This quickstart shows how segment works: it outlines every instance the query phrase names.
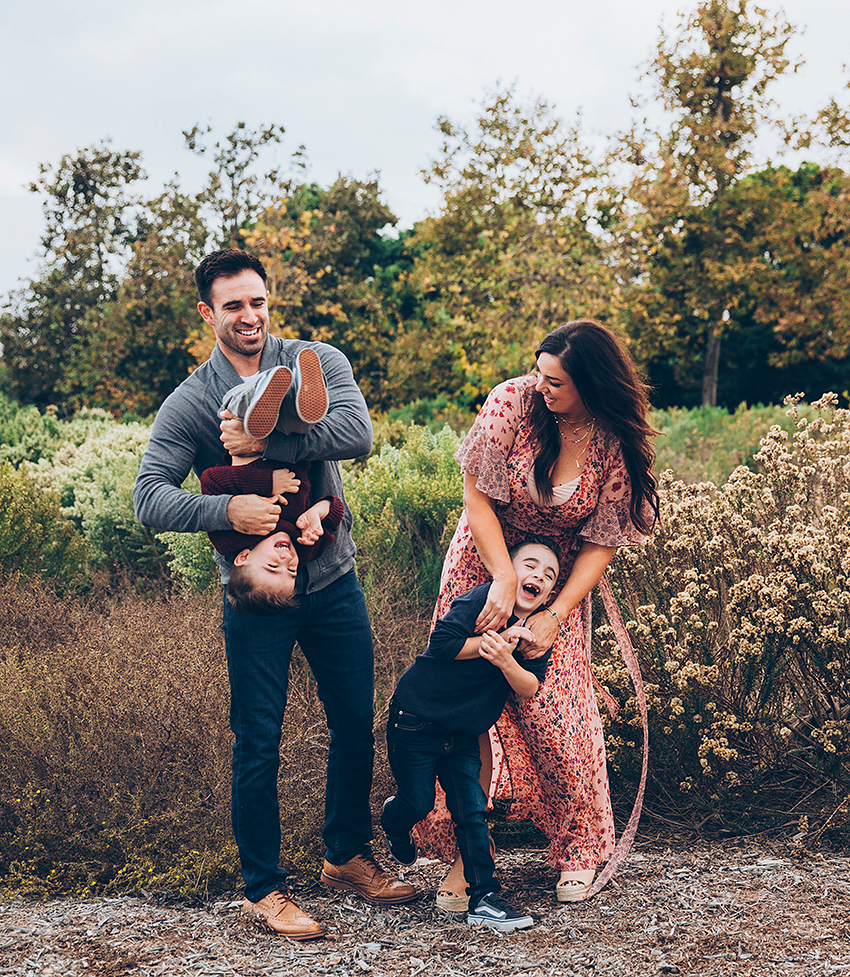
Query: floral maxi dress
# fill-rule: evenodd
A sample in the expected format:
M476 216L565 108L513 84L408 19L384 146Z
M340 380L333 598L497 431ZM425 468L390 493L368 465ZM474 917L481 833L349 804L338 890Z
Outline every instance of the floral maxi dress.
M558 870L591 869L610 856L614 848L614 829L609 792L603 731L590 672L590 596L573 610L558 635L544 682L534 698L523 700L512 694L499 722L490 734L494 765L491 795L510 800L509 817L516 820L529 819L550 838L549 863ZM550 537L562 548L560 576L552 593L561 592L583 541L615 547L647 541L631 522L629 511L631 485L618 440L603 430L595 430L577 488L564 504L538 508L529 493L528 482L533 456L528 419L535 378L530 376L504 382L493 389L456 456L464 472L477 476L477 488L496 502L495 508L508 548L533 533ZM476 550L464 512L445 557L435 618L444 614L454 597L491 578ZM452 824L441 794L436 809L416 827L417 842L426 853L450 863L457 852Z

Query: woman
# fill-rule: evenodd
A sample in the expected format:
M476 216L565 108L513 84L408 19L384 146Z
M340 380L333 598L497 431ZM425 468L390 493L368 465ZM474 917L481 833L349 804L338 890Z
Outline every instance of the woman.
M477 632L504 627L512 608L517 583L507 548L531 533L549 535L563 547L563 566L549 609L528 621L537 639L530 652L540 654L554 644L552 661L538 695L527 701L511 698L496 728L482 739L482 783L492 796L511 798L510 818L531 820L550 838L549 863L561 873L555 890L560 901L579 901L589 892L598 864L610 856L615 845L603 736L589 665L590 593L620 545L643 544L658 514L658 497L652 467L654 456L646 390L626 349L607 328L587 319L561 325L544 339L537 351L537 373L499 384L489 397L456 456L464 474L464 511L446 556L435 617L441 616L457 595L488 579L494 582L476 625ZM420 846L431 855L454 863L437 897L438 906L457 911L464 909L466 885L448 813L440 807L416 829Z

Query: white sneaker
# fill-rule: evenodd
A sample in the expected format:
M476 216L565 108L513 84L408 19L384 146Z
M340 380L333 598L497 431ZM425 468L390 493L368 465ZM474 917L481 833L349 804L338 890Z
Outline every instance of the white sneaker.
M534 923L533 917L519 913L495 892L485 894L480 898L474 908L470 908L467 920L469 925L484 925L496 930L504 932L531 927Z

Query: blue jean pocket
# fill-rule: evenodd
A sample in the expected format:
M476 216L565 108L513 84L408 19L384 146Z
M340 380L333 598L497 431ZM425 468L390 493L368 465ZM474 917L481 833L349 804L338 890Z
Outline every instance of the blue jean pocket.
M413 732L421 731L428 725L427 721L409 712L398 709L394 709L390 717L390 722L394 728L399 730Z

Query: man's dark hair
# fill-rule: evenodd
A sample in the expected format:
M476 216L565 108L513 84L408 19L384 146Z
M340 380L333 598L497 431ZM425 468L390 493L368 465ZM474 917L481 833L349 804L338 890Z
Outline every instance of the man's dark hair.
M266 271L259 259L247 252L236 249L229 248L216 251L206 256L195 269L194 276L200 300L211 307L211 291L214 281L220 277L228 278L235 277L247 269L256 272L265 283L267 279Z
M271 616L298 605L298 600L296 596L270 593L256 587L252 575L246 566L233 566L227 586L227 594L230 605L240 613L261 616Z
M532 534L509 547L508 552L511 561L518 551L522 548L528 545L540 545L549 549L557 559L559 567L562 561L560 548L556 542L548 536Z

